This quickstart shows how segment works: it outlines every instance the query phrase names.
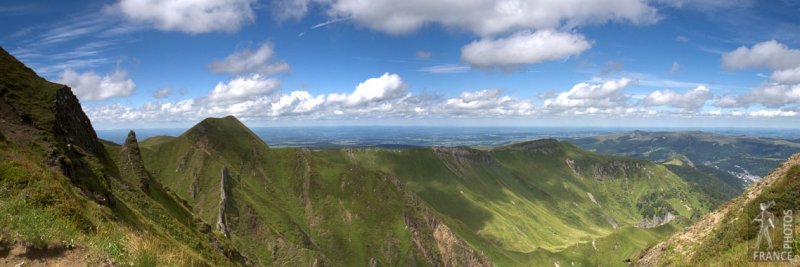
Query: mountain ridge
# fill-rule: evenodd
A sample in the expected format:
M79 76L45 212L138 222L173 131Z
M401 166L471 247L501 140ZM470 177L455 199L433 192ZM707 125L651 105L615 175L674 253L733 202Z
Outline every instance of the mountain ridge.
M0 166L0 252L17 259L20 251L42 250L83 256L86 265L156 265L455 266L493 266L545 264L622 265L636 258L638 252L655 244L714 207L714 197L695 185L710 178L699 175L692 180L674 173L671 166L690 166L690 160L666 164L587 151L571 143L552 139L532 140L494 148L440 147L401 149L352 148L319 150L270 147L234 116L205 119L177 137L154 137L139 142L133 130L121 145L99 139L75 96L67 86L49 83L1 49L0 68Z

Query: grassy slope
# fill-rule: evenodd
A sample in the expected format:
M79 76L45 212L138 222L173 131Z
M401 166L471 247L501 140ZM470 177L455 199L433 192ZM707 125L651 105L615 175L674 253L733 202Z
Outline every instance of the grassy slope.
M116 204L111 208L99 205L88 199L65 177L45 166L41 154L5 141L0 141L0 237L1 243L16 243L24 246L57 251L73 246L86 250L89 257L86 262L91 265L110 262L120 265L150 265L154 263L173 265L198 264L231 264L228 260L213 251L206 240L194 240L206 247L203 255L193 248L185 247L182 243L170 238L168 231L186 233L180 229L174 229L175 223L156 220L152 215L173 218L158 211L149 213L140 202L151 204L139 195L128 193L119 179L112 179L112 186L117 198Z
M176 195L156 181L152 181L147 191L142 191L139 186L139 179L131 169L131 165L143 163L132 162L125 151L119 145L108 142L104 142L105 147L120 170L120 179L112 180L116 195L119 201L126 204L127 208L123 214L128 220L135 221L143 228L157 236L161 241L171 245L186 254L205 264L230 264L230 259L216 251L218 247L230 255L232 251L230 244L224 242L224 238L213 233L210 226L195 218L190 208L183 204Z
M622 226L631 226L643 217L635 203L644 196L655 194L667 201L673 210L681 210L683 202L702 214L706 209L704 196L690 188L686 183L662 166L624 158L604 156L583 151L567 143L549 143L556 151L544 153L513 147L508 147L485 151L471 150L477 159L473 161L437 156L433 149L391 151L383 150L347 150L320 152L321 156L347 154L357 165L393 174L437 210L462 228L462 235L475 235L479 237L474 243L496 261L506 261L510 264L523 264L540 257L542 251L565 252L577 244L625 232L615 231L606 218L611 217ZM574 173L565 162L570 158L587 170L594 164L607 165L613 162L638 163L644 167L624 176L620 173L615 179L600 180ZM655 242L657 238L650 238L645 242L637 243L639 250ZM653 231L653 236L666 237L669 231ZM592 193L599 205L591 201L586 192ZM649 230L637 230L636 236Z
M141 196L127 197L116 165L103 150L95 151L69 143L72 137L61 134L94 134L90 124L67 124L75 121L59 121L57 126L55 99L59 92L71 95L68 88L44 80L0 48L0 168L0 256L10 246L23 246L29 249L37 249L56 255L68 249L82 250L87 256L86 265L112 264L121 266L184 265L232 264L225 258L212 252L206 255L182 245L160 231L172 227L143 214L147 212L136 204ZM79 120L86 117L77 109L75 114L60 114L61 116ZM60 99L67 107L79 107L78 103L66 98ZM81 136L85 144L100 143L92 136ZM68 133L55 131L56 126L67 127ZM107 198L112 192L118 193L113 199ZM206 240L197 241L209 245Z
M437 252L430 233L423 229L422 250L413 244L408 221L419 221L426 217L418 212L427 208L421 203L409 202L406 196L379 173L362 169L348 163L346 157L317 157L308 151L295 149L271 149L233 117L219 119L207 119L174 140L144 140L141 145L146 164L154 176L187 202L204 221L216 224L219 199L221 169L226 166L232 175L230 204L227 213L232 234L231 241L261 264L292 264L309 265L316 261L340 265L367 265L372 261L384 265L400 265L425 262L423 250ZM191 190L194 182L199 190L193 199Z
M776 202L769 210L777 216L776 226L779 230L783 227L781 223L783 210L794 210L793 229L795 238L792 247L794 256L800 254L800 241L796 233L800 230L800 226L796 223L800 217L797 213L800 208L800 164L796 163L784 173L779 174L777 180L756 194L754 198L745 201L742 196L727 204L742 207L733 209L722 217L719 223L712 228L709 236L688 245L693 256L688 258L674 252L668 246L665 258L661 258L659 265L720 265L746 265L751 263L749 250L758 234L759 225L751 221L760 213L759 204L772 200ZM772 240L778 247L783 236L778 230L772 232Z
M696 166L665 164L668 169L711 197L710 207L716 207L728 200L732 199L740 194L742 190L739 184L732 184L728 181L735 181L738 179L730 174L705 166Z

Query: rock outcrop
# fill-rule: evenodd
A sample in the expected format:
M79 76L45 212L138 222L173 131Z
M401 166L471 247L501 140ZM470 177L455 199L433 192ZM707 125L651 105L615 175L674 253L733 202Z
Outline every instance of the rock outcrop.
M106 159L107 155L94 130L89 119L84 113L78 100L69 87L64 86L56 91L54 106L54 113L56 117L55 124L53 127L54 134L60 139L63 144L70 144L74 146L78 146L102 160Z
M229 237L229 232L227 219L226 214L228 203L228 188L230 176L227 167L223 167L220 182L220 199L218 216L216 226L217 230L221 231L225 237Z
M678 218L679 217L671 212L667 211L663 216L654 216L651 218L645 218L639 221L635 225L635 227L640 228L654 228L668 223Z
M103 205L114 205L114 200L111 190L109 176L114 174L112 165L88 118L82 109L78 99L67 86L48 82L39 76L4 50L0 49L0 108L1 134L10 141L21 146L34 145L43 148L47 164L64 175L89 198Z
M127 162L127 166L121 166L121 168L128 168L138 180L139 186L142 191L146 193L149 192L149 187L151 182L151 178L149 174L146 170L140 152L135 132L131 130L128 135L122 147L123 155L125 155Z
M408 204L415 208L406 213L405 218L405 227L410 230L412 242L417 250L430 266L493 266L490 260L481 252L474 249L459 237L445 224L439 220L431 208L430 208L414 194L409 192L396 177L390 176L383 178L394 186L402 193Z

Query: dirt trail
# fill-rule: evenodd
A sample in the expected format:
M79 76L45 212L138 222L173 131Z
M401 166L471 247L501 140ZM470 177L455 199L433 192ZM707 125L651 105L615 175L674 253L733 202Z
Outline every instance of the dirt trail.
M71 266L86 266L86 253L84 248L76 248L60 250L38 250L29 248L19 245L15 245L9 248L0 248L0 266L14 266L27 267L50 266L66 267Z

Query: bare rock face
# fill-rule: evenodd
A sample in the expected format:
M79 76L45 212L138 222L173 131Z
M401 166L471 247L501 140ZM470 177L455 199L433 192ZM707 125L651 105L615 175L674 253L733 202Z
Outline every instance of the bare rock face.
M195 199L200 191L200 182L199 171L197 168L193 168L192 175L192 183L190 188L190 192L192 199Z
M403 197L415 208L406 214L404 221L406 228L411 232L411 241L417 250L426 261L427 265L434 266L493 266L490 260L481 252L474 249L456 235L447 225L440 221L429 207L415 195L407 191L402 184L396 177L389 176L384 177L385 181L390 183L403 193Z
M216 228L223 233L225 237L229 237L229 230L227 225L227 221L225 213L227 208L228 202L228 185L230 177L227 167L222 167L222 174L220 182L220 204L217 223L216 224Z
M668 223L678 218L678 216L670 212L666 212L662 217L657 215L650 218L645 218L636 223L635 227L642 228L654 228Z
M88 117L85 115L77 98L72 92L70 88L65 86L57 90L54 104L54 113L56 117L55 125L53 125L53 130L56 136L60 139L62 143L80 147L95 156L103 160L107 158L106 153L95 132Z
M124 154L128 163L126 167L139 179L139 185L141 190L146 193L149 192L149 187L151 179L149 174L144 167L144 163L141 156L135 132L131 130L128 135L122 147L123 154Z

